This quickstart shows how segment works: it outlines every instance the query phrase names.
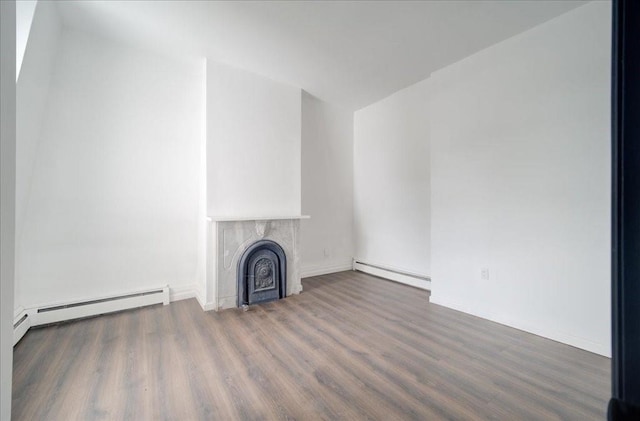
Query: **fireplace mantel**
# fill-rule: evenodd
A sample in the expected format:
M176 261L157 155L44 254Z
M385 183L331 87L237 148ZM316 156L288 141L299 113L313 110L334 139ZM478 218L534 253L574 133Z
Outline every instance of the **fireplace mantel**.
M206 293L208 302L213 303L213 309L217 310L236 307L238 290L237 285L237 274L238 262L243 252L252 244L260 240L270 240L278 244L284 250L286 257L286 296L300 293L302 289L299 266L299 230L300 220L311 218L307 215L269 216L211 216L207 218L210 224L208 247L207 278Z
M276 220L295 220L308 219L311 217L308 215L292 215L288 216L210 216L206 218L211 222L218 222L241 221L253 221Z

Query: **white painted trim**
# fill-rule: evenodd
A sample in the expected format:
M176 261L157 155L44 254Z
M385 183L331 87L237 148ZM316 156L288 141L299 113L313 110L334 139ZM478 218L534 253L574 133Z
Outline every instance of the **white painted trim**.
M191 298L197 298L198 294L197 285L186 285L188 286L172 287L170 289L170 302L178 301Z
M134 291L122 294L99 297L88 298L83 300L75 300L71 302L42 305L28 309L31 320L31 326L35 326L97 315L162 303L166 306L169 302L169 286L153 288L141 291ZM52 311L37 311L52 307L60 307L87 302L98 301L90 304L57 309ZM162 291L159 293L126 297L128 295L138 294L158 290ZM113 299L115 299L110 301L99 301Z
M197 285L195 286L194 287L194 296L198 302L198 303L204 312L208 311L215 310L215 303L208 302L207 303L205 298L206 296L202 289L198 290Z
M301 278L305 278L344 271L348 271L352 270L353 266L352 260L350 259L343 262L326 265L312 265L301 267L300 272Z
M166 285L163 289L162 295L163 297L163 302L162 300L163 305L169 305L170 301L170 289L168 285Z
M217 311L215 304L216 303L200 303L201 307L202 307L203 311L207 312L210 311Z
M205 304L203 298L202 299L202 294L196 292L195 297L199 305L202 307L203 311L205 311L204 308Z
M51 307L70 305L82 303L89 301L110 299L128 295L145 293L151 291L162 290L163 299L159 302L164 303L165 294L167 299L170 297L170 290L169 285L161 285L156 287L149 287L144 289L132 290L125 290L115 291L107 295L103 295L90 297L85 297L69 301L65 301L43 302L30 305L24 308L28 311Z
M204 311L208 311L215 310L215 303L207 302L205 300L204 295L200 288L195 284L191 285L174 288L171 288L171 302L178 301L186 299L195 298L200 306Z
M15 346L26 333L31 326L32 316L28 311L21 307L15 310L19 312L14 317L13 325L15 326L16 323L26 315L26 319L18 326L14 327L13 338L13 346Z
M542 327L538 324L504 315L500 314L495 314L475 308L475 306L465 304L436 295L431 294L429 299L430 303L442 306L488 320L513 328L530 333L568 345L601 355L607 357L611 358L611 345L598 343L564 332L558 331L548 326Z
M22 317L22 315L25 311L25 308L22 306L17 306L19 307L14 308L14 324L17 319L19 319L18 315L19 316Z
M422 289L429 290L431 289L431 283L430 279L422 279L429 276L412 273L394 268L384 268L378 265L366 264L356 261L354 261L353 268L356 270L411 286Z
M249 221L278 220L304 219L310 219L310 215L293 215L289 216L208 216L207 218L209 221L222 222Z

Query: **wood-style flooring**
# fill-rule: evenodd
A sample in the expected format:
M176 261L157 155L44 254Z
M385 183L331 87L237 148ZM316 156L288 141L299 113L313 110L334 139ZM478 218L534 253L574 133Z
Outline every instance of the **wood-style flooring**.
M360 420L483 420L604 420L606 404L610 394L610 359L429 303L427 292L353 271L304 279L304 293L280 301L254 306L247 312L236 310L205 313L193 299L30 330L14 349L13 416L16 420Z

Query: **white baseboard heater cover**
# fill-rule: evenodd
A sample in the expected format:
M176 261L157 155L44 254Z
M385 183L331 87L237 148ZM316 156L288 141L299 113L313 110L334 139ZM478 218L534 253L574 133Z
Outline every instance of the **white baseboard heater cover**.
M62 304L44 306L23 310L14 321L14 346L30 327L87 317L141 307L162 303L168 306L170 297L170 291L168 286L153 289L93 299Z
M431 290L431 281L429 277L424 275L414 273L401 270L363 262L362 261L354 260L353 265L353 270L364 272L373 275L408 285L422 289Z
M18 342L24 335L31 326L31 316L26 310L22 310L14 319L14 324L13 345L15 346Z

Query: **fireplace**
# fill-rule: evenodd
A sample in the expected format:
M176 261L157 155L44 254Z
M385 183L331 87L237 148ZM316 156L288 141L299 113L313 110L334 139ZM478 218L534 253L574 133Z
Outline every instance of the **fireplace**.
M238 262L237 277L237 303L238 307L276 300L286 296L286 256L284 251L278 243L270 240L260 240L249 246L244 252Z
M300 221L308 216L284 216L282 217L256 218L220 217L211 219L211 229L207 247L211 250L207 258L207 278L204 294L208 308L218 310L241 307L245 304L282 298L303 291L299 271L299 231ZM249 296L250 284L247 277L256 275L256 265L261 258L250 259L249 253L270 250L273 254L266 253L261 257L267 259L259 264L257 282L252 285L253 292L263 293ZM272 286L269 280L269 272L278 275ZM253 273L248 272L252 266Z

